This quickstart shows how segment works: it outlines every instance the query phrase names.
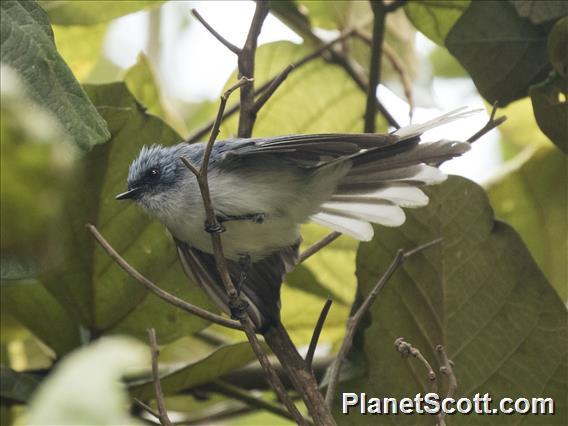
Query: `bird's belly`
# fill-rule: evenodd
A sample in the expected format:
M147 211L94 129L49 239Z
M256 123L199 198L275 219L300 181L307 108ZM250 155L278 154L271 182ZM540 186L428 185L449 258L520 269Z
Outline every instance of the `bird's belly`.
M299 231L295 223L291 219L279 217L280 218L266 218L263 223L239 220L224 222L225 231L220 234L225 257L232 260L238 260L247 255L254 261L260 260L276 250L289 246L296 242L299 237ZM202 251L209 253L213 253L211 235L204 230L204 221L193 221L181 229L169 229L175 237Z

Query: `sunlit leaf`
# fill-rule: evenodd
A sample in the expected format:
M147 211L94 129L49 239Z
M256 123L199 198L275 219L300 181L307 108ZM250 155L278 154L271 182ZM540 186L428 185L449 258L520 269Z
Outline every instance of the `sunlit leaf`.
M98 60L102 52L103 42L107 29L107 25L102 24L87 27L79 26L60 26L54 25L53 28L57 50L72 71L75 77L80 81L84 81L90 74Z
M45 13L34 1L25 1L7 0L1 2L1 59L3 63L11 66L17 71L29 89L29 94L37 104L51 111L58 119L79 147L86 150L97 144L105 142L110 135L104 121L94 107L55 48L53 34Z
M509 2L472 2L447 35L446 46L469 73L481 95L491 103L498 101L502 106L527 95L530 86L542 80L551 69L546 53L547 31L543 28L532 24L527 20L519 17Z
M511 225L518 231L530 250L533 257L564 301L568 299L568 272L566 268L566 255L568 251L567 197L568 191L565 178L568 172L566 157L551 147L542 147L537 150L530 149L525 153L520 154L518 159L511 160L510 166L506 166L507 173L488 184L487 190L498 219L502 219Z
M446 36L458 19L468 7L470 2L469 0L461 1L454 1L427 0L425 1L417 1L407 2L404 7L407 16L417 29L430 39L439 45L443 46Z
M443 241L407 260L391 279L371 308L368 325L358 336L358 346L367 354L368 368L366 378L345 384L341 390L398 398L428 392L429 385L425 367L414 358L402 359L393 346L394 339L402 336L420 350L438 372L435 350L437 344L443 344L454 363L458 384L457 397L489 393L494 400L504 397L552 397L555 401L555 416L547 416L548 424L564 424L566 419L567 363L567 318L565 306L538 267L517 233L508 225L495 220L484 190L463 178L451 177L446 183L428 190L430 204L424 208L406 211L408 221L400 228L377 228L376 238L372 242L360 244L357 261L357 272L360 295L366 295L381 276L399 248L409 249L442 236ZM494 419L473 415L452 417L453 424L495 424ZM402 424L431 424L435 420L428 416L407 416L396 419ZM341 419L342 424L364 424L365 420L357 411ZM377 415L373 420L378 424L390 424L390 417ZM443 375L438 374L438 386L443 395L446 387ZM514 424L519 418L512 416L504 419ZM340 410L338 406L334 411L339 416Z
M237 344L224 346L216 350L206 357L196 362L161 375L161 383L164 394L168 395L177 393L182 390L191 388L211 381L233 370L243 367L256 359L256 358L248 342L237 343ZM132 395L143 400L153 398L154 393L152 379L130 382L130 390Z
M121 16L142 10L160 6L164 0L131 0L125 1L105 0L87 1L65 0L40 0L40 4L47 13L52 24L59 25L92 25L112 20Z
M33 396L29 412L28 424L73 425L115 425L120 424L127 425L143 424L129 415L128 408L129 401L125 386L119 379L135 369L140 369L149 365L149 351L146 346L135 340L122 337L113 337L100 340L67 356L43 382Z
M76 176L71 180L66 200L66 213L58 228L59 236L66 249L61 266L51 274L45 283L58 300L78 318L91 332L122 332L145 338L145 328L154 326L163 343L205 327L205 322L178 309L149 294L142 286L121 270L97 244L85 227L86 222L95 224L115 248L136 268L163 288L193 303L210 306L207 297L187 280L178 263L173 242L164 227L144 214L134 203L114 200L115 195L125 190L128 167L143 146L157 143L168 145L180 142L180 137L159 119L146 114L143 107L136 102L123 83L99 86L90 86L86 88L94 103L108 123L113 136L109 142L97 147L82 159Z

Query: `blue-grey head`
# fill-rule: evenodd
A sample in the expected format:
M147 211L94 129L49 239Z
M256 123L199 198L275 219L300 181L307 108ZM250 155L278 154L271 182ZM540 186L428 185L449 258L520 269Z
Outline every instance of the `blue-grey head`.
M154 145L150 147L143 147L138 157L134 160L130 166L128 176L128 190L116 196L116 200L122 200L129 199L137 201L144 207L151 210L155 206L164 201L168 194L176 189L186 170L180 159L182 146L178 145L170 147L165 147L158 145Z

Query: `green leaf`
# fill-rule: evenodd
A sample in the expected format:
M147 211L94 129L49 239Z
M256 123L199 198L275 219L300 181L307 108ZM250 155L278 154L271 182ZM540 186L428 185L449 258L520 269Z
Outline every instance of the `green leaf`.
M5 366L0 364L0 395L3 400L6 399L20 403L26 403L39 384L39 380L35 377L33 375L17 372Z
M547 34L544 28L532 24L527 20L519 17L510 3L504 2L472 2L470 6L459 19L447 35L446 46L469 73L481 95L490 103L498 101L501 106L526 96L531 85L543 80L551 69L546 54L546 46Z
M40 105L50 110L59 120L77 145L87 151L94 145L105 142L109 136L105 123L92 104L55 48L53 34L45 13L34 1L23 1L7 0L1 2L1 61L13 67L18 72L29 88L29 95Z
M60 357L81 344L79 325L61 305L45 288L39 281L31 279L19 280L2 280L0 286L1 304L2 310L11 315L21 324L31 331L34 335L52 349Z
M548 38L547 45L548 55L551 63L558 74L563 77L568 77L568 50L566 46L568 45L568 16L561 19L555 24L550 33Z
M124 80L129 90L138 101L147 108L147 112L160 118L176 130L179 134L187 134L187 129L181 116L171 109L167 107L162 96L156 76L149 58L145 54L141 53L138 57L137 63L127 71Z
M469 6L470 0L460 1L427 0L425 1L416 1L408 2L404 7L406 15L416 28L435 43L442 46L447 35L450 30L459 18Z
M497 218L506 221L518 231L530 250L535 260L563 300L568 300L568 272L566 268L566 253L568 253L568 226L566 220L568 216L568 191L565 178L568 171L566 157L551 147L541 147L537 150L531 149L519 155L519 157L510 161L510 166L506 166L508 173L487 185L488 194L496 213Z
M175 394L182 390L189 389L211 381L231 371L243 367L256 359L248 341L236 344L224 346L216 350L204 358L188 365L165 373L161 373L161 383L164 394L169 395ZM130 382L130 391L133 396L143 400L150 399L154 397L153 383L151 379L145 379L141 381L134 381Z
M427 190L431 203L425 208L407 211L407 222L400 228L377 228L376 238L368 243L361 243L357 258L357 273L360 297L364 297L376 283L400 248L409 249L443 236L443 242L409 258L393 276L370 309L368 327L358 335L358 346L367 354L368 370L365 379L346 383L341 390L364 392L368 395L405 397L428 392L429 382L423 365L414 358L402 359L393 346L394 339L402 336L420 350L438 372L434 346L443 344L455 365L458 386L457 397L489 393L494 401L504 397L552 397L555 402L555 415L546 417L547 424L565 424L568 415L565 396L568 389L566 371L568 318L565 306L533 260L517 233L508 225L495 220L485 193L479 186L463 178L452 177L445 183ZM453 416L452 424L495 424L491 416ZM433 424L433 419L428 416L398 417L401 424ZM342 424L364 424L365 420L357 412L341 419ZM376 424L390 424L390 416L375 416ZM444 376L438 373L438 387L445 393ZM514 425L521 420L518 416L502 418Z
M92 25L110 21L116 18L142 10L160 6L165 1L161 0L135 0L123 1L107 0L87 1L65 0L40 0L40 4L47 13L52 24L59 25Z
M555 73L542 83L531 87L530 94L535 117L540 128L557 147L568 155L568 77L560 78Z
M128 411L129 401L125 386L119 379L135 369L140 369L149 365L149 351L146 346L134 340L123 337L102 338L84 348L78 350L67 356L43 382L33 396L29 410L28 424L75 425L127 425L143 424L129 415Z
M138 270L166 290L194 303L211 307L209 300L197 287L190 284L179 266L173 241L163 226L146 215L133 203L115 200L115 195L125 190L129 166L144 145L160 144L169 145L180 142L181 138L158 118L147 115L122 83L85 87L94 103L108 123L113 136L108 143L98 146L85 156L77 167L77 174L70 180L66 200L66 211L57 227L56 232L65 250L63 263L44 282L54 296L90 330L97 335L104 332L122 332L145 338L145 328L154 326L161 340L165 342L191 333L206 326L206 322L176 308L150 294L138 283L121 270L97 244L85 227L86 223L93 223L117 250Z
M88 77L94 68L102 53L103 43L108 27L106 24L100 24L87 27L79 26L52 26L54 34L56 47L59 53L72 71L76 79L82 82Z
M519 16L523 18L528 18L533 24L539 24L560 18L568 15L568 4L564 1L559 1L541 0L537 1L533 0L509 0L515 8Z
M433 68L433 72L436 77L451 78L467 78L469 77L466 71L452 55L443 47L438 46L429 54L429 61Z

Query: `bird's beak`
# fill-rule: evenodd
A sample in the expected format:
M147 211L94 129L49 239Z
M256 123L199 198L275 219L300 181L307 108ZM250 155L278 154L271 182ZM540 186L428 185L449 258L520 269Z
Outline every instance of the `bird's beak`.
M140 187L137 187L133 188L128 190L128 191L118 194L114 199L119 200L136 199L141 192L142 188Z

